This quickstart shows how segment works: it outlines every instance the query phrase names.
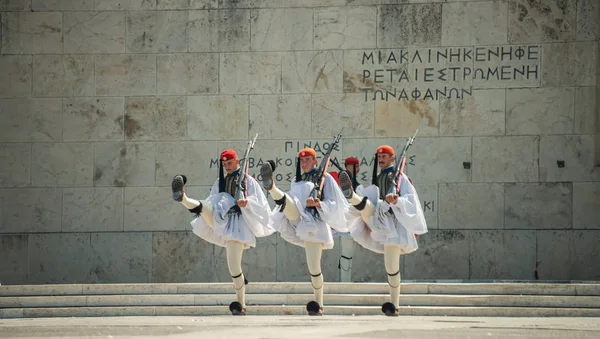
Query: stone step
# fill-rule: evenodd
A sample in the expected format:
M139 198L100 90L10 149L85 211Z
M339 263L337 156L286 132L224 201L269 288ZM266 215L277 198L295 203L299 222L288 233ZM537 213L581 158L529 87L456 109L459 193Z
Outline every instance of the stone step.
M158 283L140 284L70 284L36 285L0 285L0 296L36 296L77 295L168 294L229 294L232 290L232 283L172 283L162 284ZM600 296L600 282L590 283L565 283L503 282L484 282L480 283L460 282L403 282L401 286L401 294L446 294L469 295L547 295L580 296ZM277 283L267 282L250 282L245 291L249 294L282 294L311 293L312 289L309 282L290 283L286 282ZM324 292L328 294L388 294L388 283L326 283Z
M231 290L226 294L177 294L121 295L56 296L28 296L0 297L0 308L33 308L56 307L107 307L130 306L204 306L227 305L235 299L235 294ZM600 296L552 296L530 295L451 295L429 294L402 294L400 300L400 306L437 306L460 307L536 307L559 308L600 308ZM327 305L346 306L379 306L390 299L388 294L324 294L324 300ZM249 305L304 305L313 298L313 294L248 294L245 301Z
M229 311L227 306L135 306L133 307L92 307L28 308L0 309L0 318L29 318L52 317L103 317L126 316L195 316L230 315ZM398 315L409 316L463 316L476 317L487 316L510 317L600 317L600 309L580 308L552 308L530 307L453 307L431 306L400 306ZM325 315L383 316L379 306L329 306L325 305ZM257 315L306 315L305 306L268 306L248 306L248 312L250 316Z

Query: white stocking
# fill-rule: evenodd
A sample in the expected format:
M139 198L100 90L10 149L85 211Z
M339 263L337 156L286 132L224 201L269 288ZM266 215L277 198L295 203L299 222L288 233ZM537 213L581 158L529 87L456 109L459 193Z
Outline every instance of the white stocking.
M296 206L290 196L286 194L278 188L276 186L274 182L272 187L269 191L272 196L274 200L281 200L285 195L286 203L283 212L287 219L291 221L299 220L300 214Z
M399 247L391 245L384 245L384 256L385 268L388 275L388 279L391 301L397 309L399 305L400 289L401 276L400 275L400 260L401 250Z
M367 199L364 207L361 211L360 209L361 216L364 222L368 224L370 223L370 219L375 213L375 206ZM353 205L358 205L362 202L363 198L364 197L361 197L355 193L353 193L351 198L347 200Z
M324 280L323 275L321 269L321 258L323 246L321 243L305 242L305 247L307 263L308 268L311 275L311 280L315 301L317 301L322 308L323 306L323 290Z
M244 244L240 242L234 241L227 241L226 246L228 268L230 273L232 277L234 288L236 292L237 301L245 308L245 278L242 272L242 259Z
M211 205L204 200L202 203L202 211L200 214L204 220L209 226L213 227L213 210ZM184 206L186 208L189 210L193 209L199 206L201 203L200 201L190 198L184 193L183 195L183 199L181 202Z
M355 242L352 238L343 236L340 238L341 246L341 256L340 260L341 278L341 282L351 282L352 262L353 255Z

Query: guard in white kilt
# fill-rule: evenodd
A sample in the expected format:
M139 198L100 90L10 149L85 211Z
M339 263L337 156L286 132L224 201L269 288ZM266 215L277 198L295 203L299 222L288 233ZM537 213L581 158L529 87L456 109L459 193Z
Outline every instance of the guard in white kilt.
M183 175L176 175L172 182L173 199L181 203L192 213L197 216L191 222L195 234L206 241L226 248L228 266L236 293L237 301L230 304L230 310L233 315L246 315L245 294L245 286L248 282L242 271L242 260L243 250L256 246L256 237L267 237L276 231L270 227L270 218L271 210L265 195L256 179L240 170L240 160L234 150L228 149L220 154L219 177L212 187L210 194L206 200L199 201L188 197L185 193L184 186L187 182L187 178ZM238 194L240 180L243 194ZM228 175L223 174L223 168Z
M365 248L377 253L383 253L386 270L390 287L391 302L386 302L382 307L382 311L388 316L397 316L398 312L400 288L400 255L415 252L418 248L416 235L425 234L428 230L418 195L415 188L405 174L401 173L401 179L399 195L395 193L387 193L395 182L394 177L394 151L390 146L382 145L376 151L377 163L381 169L378 175L375 163L373 169L374 183L366 187L359 185L354 191L351 178L344 172L339 174L340 185L344 195L352 205L347 216L350 232L355 241Z
M323 250L332 249L334 245L331 227L340 231L348 231L345 218L345 212L348 208L348 204L338 185L331 175L325 171L321 194L315 199L309 196L320 176L316 167L317 163L316 152L311 148L306 148L299 151L296 172L296 178L292 181L290 189L286 194L276 186L273 178L274 162L270 161L262 165L260 173L264 188L269 191L275 201L276 205L271 216L272 226L281 234L282 238L291 243L305 248L306 258L315 300L308 303L307 308L309 315L323 315L323 292L324 280L321 268L321 256Z

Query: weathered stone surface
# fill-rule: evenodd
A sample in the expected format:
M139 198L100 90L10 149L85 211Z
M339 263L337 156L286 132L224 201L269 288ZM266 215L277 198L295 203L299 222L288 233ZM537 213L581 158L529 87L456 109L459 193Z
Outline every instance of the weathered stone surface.
M578 0L577 3L577 31L576 40L593 40L597 38L599 29L598 22L600 7L598 2L593 0Z
M159 97L127 97L125 103L125 135L128 140L177 140L184 139L186 134L186 113L187 101L185 97L173 96L163 96Z
M117 0L95 0L96 10L146 10L155 9L157 0L131 0L127 1Z
M216 271L214 259L214 245L202 240L191 232L154 232L152 242L152 277L151 281L155 283L173 283L192 282L196 283L205 282L220 282L214 276L214 272Z
M555 0L534 2L525 0L514 0L509 2L509 17L508 22L510 42L533 42L560 41L571 40L575 38L576 28L576 8L577 0Z
M96 70L95 74L96 82L96 94L100 96L114 96L147 95L156 93L156 57L151 55L96 55Z
M276 263L277 259L277 236L274 234L267 237L259 238L256 239L256 246L244 251L242 262L242 271L248 280L256 282L270 282L277 281L276 272L277 267ZM216 252L225 252L224 248L216 246L215 249Z
M300 52L282 53L282 93L325 93L329 92L338 93L342 92L343 80L342 73L343 51L328 51L314 52L311 51L307 52Z
M415 182L413 179L413 184L418 194L425 217L428 230L429 229L438 229L438 218L439 204L440 200L438 198L438 184L427 184L427 181L419 182ZM412 179L412 175L408 175Z
M218 6L218 0L157 0L157 10L170 9L216 9Z
M508 14L507 3L502 1L487 2L471 2L465 3L461 2L444 4L442 12L442 36L441 41L442 45L453 46L491 44L501 44L507 42L507 16Z
M93 145L88 143L43 143L32 145L32 164L31 173L33 186L42 187L60 187L93 186Z
M572 133L573 129L574 109L574 89L570 88L542 88L538 89L513 89L507 90L506 99L506 134L522 134L526 135L545 134L563 134Z
M403 279L469 279L469 240L468 231L448 230L430 230L429 232L418 237L419 249L415 252L408 255L404 255L404 272Z
M23 143L0 143L0 187L21 187L30 185L31 151L31 145Z
M27 284L28 268L28 235L20 234L22 235L8 235L0 236L0 256L4 259L0 261L0 283L5 285L18 284L23 285Z
M542 50L546 47L536 44L530 44L526 45L500 45L476 46L473 50L473 64L474 68L472 72L465 71L469 76L473 78L473 86L476 88L509 88L532 87L539 87L543 78L542 61ZM547 65L544 62L544 71Z
M251 41L251 49L255 51L310 50L313 46L314 31L313 16L313 9L309 8L291 8L289 9L266 9L252 10L250 23Z
M31 0L31 6L34 11L71 11L90 10L94 10L94 0Z
M460 183L458 184L440 184L439 189L439 216L440 224L439 228L448 229L502 229L504 222L504 186L499 184Z
M548 87L571 86L594 86L596 81L596 74L595 69L598 56L598 49L595 42L574 42L576 43L553 44L547 44L543 46L542 57L542 63L544 66L542 70L542 87Z
M563 229L572 227L573 205L573 188L571 183L552 183L540 184L536 183L534 184L505 184L505 208L504 229L515 228L521 229L525 228L542 229Z
M2 43L0 47L3 54L49 54L62 53L63 47L62 33L63 21L62 13L52 12L8 12L1 15L2 33L1 39Z
M250 50L250 10L223 10L213 11L210 10L206 11L189 11L188 38L188 52L213 52L246 51Z
M187 11L133 11L128 13L127 18L127 53L179 52L187 52L187 35L188 15Z
M591 231L570 230L566 231L538 231L538 267L539 279L548 280L552 279L561 280L596 280L600 277L596 263L600 258L600 254L595 244L600 240L597 231Z
M582 183L573 183L573 228L578 229L600 229L600 182L584 182Z
M125 53L125 13L119 12L106 11L104 12L64 12L64 53Z
M276 256L277 267L276 271L277 281L294 282L310 282L310 275L306 261L306 254L304 248L287 242L277 234L276 236L277 248L277 258ZM321 266L322 272L325 284L332 281L339 281L339 277L338 264L340 256L340 246L334 246L334 249L326 250L322 251Z
M219 8L275 8L298 7L309 7L332 6L346 5L349 1L345 0L288 0L284 1L278 0L218 0L219 4Z
M315 25L314 38L314 49L341 49L364 48L376 48L376 31L377 7L372 6L370 7L330 7L316 8L314 14Z
M425 100L421 99L415 100L401 100L391 99L388 101L377 100L375 103L375 137L394 137L402 135L412 135L418 127L420 136L437 136L439 133L439 128L440 104L438 100ZM363 104L372 105L370 101Z
M387 282L387 274L386 272L382 254L373 252L364 248L355 242L354 245L354 251L352 257L352 267L351 278L352 282ZM335 268L337 269L336 276L332 276L326 277L327 281L336 282L341 280L341 269L348 269L348 262L340 257L339 255L336 259L336 264ZM339 237L335 238L334 250L338 250L341 256L342 243ZM400 262L401 278L405 277L403 274L405 270L404 261L405 261L404 256L400 256ZM327 300L323 301L327 304ZM340 268L338 270L338 264Z
M97 143L94 149L94 186L115 186L119 187L132 186L150 186L155 185L155 170L156 144L152 143Z
M124 105L123 98L79 98L77 99L64 99L63 104L63 137L64 141L123 141L123 123Z
M534 278L545 280L564 280L567 278L572 278L574 275L573 249L573 231L552 231L541 230L537 232L537 253L536 270L537 276Z
M60 141L62 137L62 130L61 126L62 114L62 99L35 99L0 99L0 114L3 118L3 122L0 126L0 141L7 142L22 142L26 141L39 142L43 142Z
M118 232L123 231L123 188L63 188L62 228L62 232Z
M417 137L409 150L406 163L406 173L413 181L431 184L442 182L446 183L453 182L469 182L470 175L469 170L463 169L462 161L471 161L471 138L464 137L440 138ZM383 144L392 146L399 153L406 142L406 138L362 139L343 139L343 157L353 156L358 157L361 162L361 168L360 172L362 182L370 182L374 157L376 148ZM341 155L336 151L336 156ZM415 132L411 130L411 136Z
M281 93L281 53L263 53L231 53L221 54L220 59L219 84L220 93L225 94L260 94Z
M540 157L538 152L539 136L516 136L510 137L474 137L472 155L473 161L471 169L473 182L534 182L539 179L538 172L538 161Z
M600 125L600 121L596 121L596 87L579 87L575 89L574 119L574 134L593 134L596 129L596 124Z
M443 182L447 183L456 182L465 182L469 181L470 175L470 170L463 169L463 162L471 162L471 138L454 137L450 138L421 138L417 136L413 145L410 147L406 164L408 174L414 181L421 182L434 183ZM397 141L389 145L393 147L399 153L406 142L406 139L397 139ZM377 144L370 152L374 153Z
M474 90L472 96L466 96L461 99L442 99L440 102L440 135L460 135L464 136L473 135L503 135L505 131L505 111L506 97L505 90Z
M509 280L513 279L534 280L536 257L536 231L532 230L517 230L505 231L501 230L493 231L474 231L469 231L470 265L470 279L498 279Z
M378 11L377 46L381 48L395 48L414 45L419 46L431 46L440 44L442 35L441 31L442 27L442 4L413 4L411 5L397 5L381 6Z
M571 136L542 136L540 143L540 181L556 181L560 182L569 181L600 181L600 168L594 166L594 135L573 135Z
M0 55L0 78L3 79L0 83L0 97L29 97L31 93L32 81L32 56L4 55Z
M215 53L199 53L197 54L179 54L160 56L157 57L157 93L165 95L183 95L211 93L217 94L219 87L219 81L218 77L219 67L219 55Z
M151 281L152 253L152 233L140 232L132 232L130 233L101 233L91 234L91 256L90 283L148 283Z
M3 212L0 216L0 233L21 233L54 232L60 232L61 228L61 189L55 188L16 188L14 189L6 189L0 190L0 208Z
M344 128L343 135L367 137L373 136L374 131L373 106L371 102L365 102L362 95L358 94L320 94L312 96L312 137L318 137L333 136L340 132L341 128Z
M574 249L573 258L569 263L574 266L573 280L581 280L596 281L600 279L600 271L598 268L598 262L600 262L600 249L597 245L600 241L600 232L593 230L578 230L573 232L573 243L572 248Z
M3 11L30 11L31 9L31 0L1 0L0 3L0 10Z
M345 50L343 56L343 88L344 92L359 93L365 92L365 89L375 90L384 86L380 85L376 87L373 80L369 79L371 76L375 77L375 69L380 69L381 67L378 56L379 50ZM382 60L387 60L387 58L383 56ZM364 73L366 69L371 73ZM395 64L394 64L394 67L401 67ZM386 52L381 51L382 54Z
M600 168L594 166L594 135L568 135L566 136L543 136L540 142L540 181L600 181Z
M218 164L217 160L221 151L216 149L216 143L211 141L207 142L174 142L172 143L164 142L157 144L156 161L156 184L160 186L170 186L173 177L177 174L185 174L190 185L213 185L217 177ZM240 148L237 152L241 152ZM214 160L214 163L210 162Z
M40 97L54 97L91 96L95 95L94 70L94 56L90 55L49 55L39 56L35 55L33 58L33 95Z
M310 95L254 95L249 97L250 102L249 117L250 137L258 133L261 139L279 139L302 138L311 134L311 121L306 118L310 115L311 109L311 99Z
M133 187L124 189L124 232L151 231L183 231L192 219L192 214L179 203L174 202L171 197L172 193L170 187ZM194 196L192 191L189 196Z
M235 96L222 95L218 96L193 96L187 97L187 134L189 139L198 140L246 139L248 136L248 96ZM232 125L232 121L237 122Z
M91 252L90 241L90 234L82 233L72 233L68 234L33 234L29 236L28 252L29 256L29 284L90 283L90 256Z

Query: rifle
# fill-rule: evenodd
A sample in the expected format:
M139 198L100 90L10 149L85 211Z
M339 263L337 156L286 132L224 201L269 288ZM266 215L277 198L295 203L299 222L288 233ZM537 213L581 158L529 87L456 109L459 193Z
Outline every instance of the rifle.
M330 159L331 162L335 167L339 169L339 171L344 171L346 170L342 168L334 159ZM319 152L324 156L326 155L326 153L322 151Z
M392 183L388 189L387 194L400 194L401 177L400 177L402 173L404 173L406 158L406 153L408 149L413 143L418 131L418 128L412 137L408 138L401 152L399 157L396 161L394 174L392 178Z
M324 184L325 177L329 164L332 151L339 142L341 138L342 134L343 128L338 134L334 136L331 144L326 153L323 154L323 157L317 169L317 178L313 189L309 195L314 199L321 196Z
M240 173L238 177L237 189L235 199L237 201L241 199L246 197L245 193L247 188L248 168L248 159L250 152L254 147L256 140L258 136L258 132L253 139L248 141L248 146L245 152L244 156L240 161ZM245 188L242 184L242 175L245 174L243 178L246 182Z

